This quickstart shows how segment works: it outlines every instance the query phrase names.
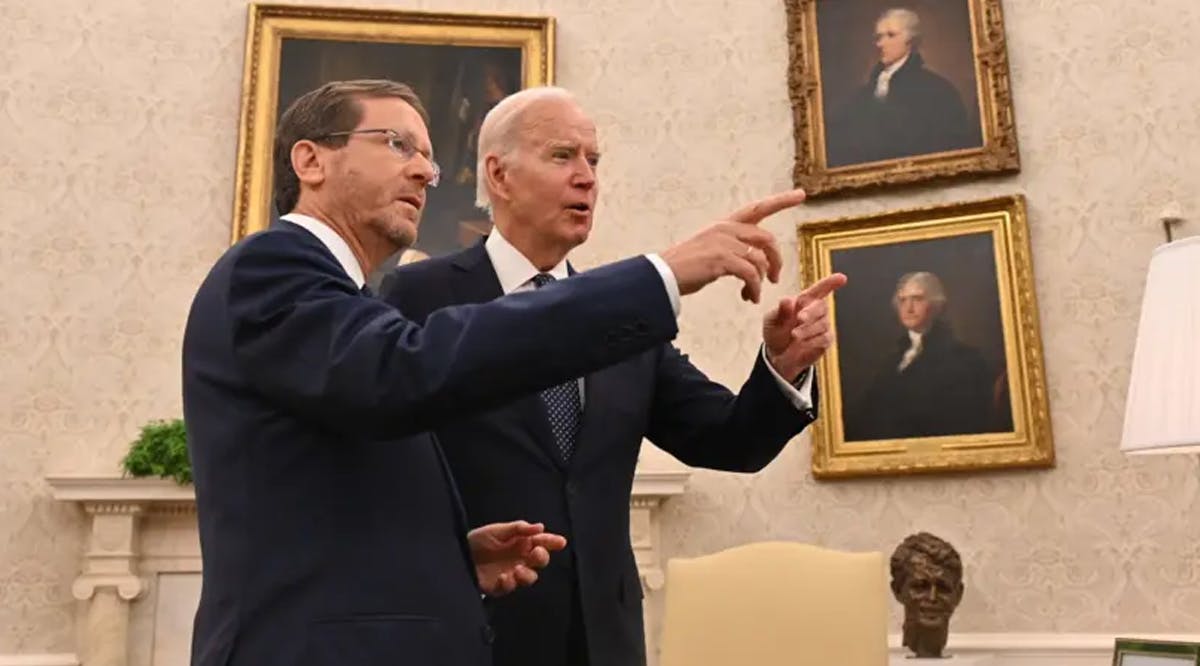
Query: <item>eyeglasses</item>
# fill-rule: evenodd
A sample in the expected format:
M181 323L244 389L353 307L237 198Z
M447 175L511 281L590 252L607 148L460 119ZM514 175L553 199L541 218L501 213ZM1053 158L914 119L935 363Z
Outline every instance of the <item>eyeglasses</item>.
M410 160L420 154L414 142L391 129L362 129L329 133L312 139L317 142L324 139L361 134L382 134L386 136L388 145L394 152L406 160ZM439 184L441 171L439 165L430 158L423 155L431 165L433 174L428 184L429 187L435 187Z

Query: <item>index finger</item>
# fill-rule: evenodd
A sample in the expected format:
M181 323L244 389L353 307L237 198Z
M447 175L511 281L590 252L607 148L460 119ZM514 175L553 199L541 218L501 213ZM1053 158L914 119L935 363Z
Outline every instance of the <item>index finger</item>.
M763 219L782 210L802 203L806 197L804 190L796 189L786 192L778 193L756 201L739 209L730 215L728 219L735 222L746 224L756 224Z
M834 273L820 280L801 292L800 297L808 299L819 300L826 297L846 284L848 280L847 276L841 273Z
M564 549L567 543L565 537L552 533L543 533L529 537L530 544L534 547L541 547L549 551L558 551Z

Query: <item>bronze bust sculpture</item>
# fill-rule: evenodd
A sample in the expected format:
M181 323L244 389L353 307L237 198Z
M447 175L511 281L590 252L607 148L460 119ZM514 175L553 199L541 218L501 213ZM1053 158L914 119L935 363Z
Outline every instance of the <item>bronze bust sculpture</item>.
M890 558L891 588L896 598L904 607L903 644L918 658L941 658L948 636L950 617L961 600L964 589L962 564L959 554L950 544L929 533L921 532L907 537L895 550Z

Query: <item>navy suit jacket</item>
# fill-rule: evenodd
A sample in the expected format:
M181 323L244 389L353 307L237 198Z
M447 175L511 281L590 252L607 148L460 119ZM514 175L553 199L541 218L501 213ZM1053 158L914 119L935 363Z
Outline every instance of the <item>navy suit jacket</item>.
M563 666L576 593L585 625L590 666L628 666L645 663L641 584L630 542L628 501L643 436L690 466L751 473L767 465L791 438L815 418L812 410L799 411L788 401L760 356L738 396L709 379L673 346L664 342L632 358L595 372L584 373L584 412L577 447L568 465L557 451L540 395L529 393L476 417L446 423L436 430L457 482L471 526L524 516L568 537L568 550L553 560L535 585L487 603L496 636L496 666ZM502 295L502 288L482 242L457 254L408 264L386 276L379 296L419 322L443 306L487 302ZM530 324L557 336L567 335L550 320ZM581 341L576 352L588 353Z
M491 638L466 542L460 503L440 449L428 430L491 408L515 395L535 391L654 348L675 335L676 323L659 274L644 257L621 261L576 280L481 306L456 307L425 315L421 327L379 300L363 296L328 249L305 229L282 222L233 246L215 265L195 295L183 342L183 403L194 475L203 563L202 593L194 627L193 666L344 666L485 666L491 662Z

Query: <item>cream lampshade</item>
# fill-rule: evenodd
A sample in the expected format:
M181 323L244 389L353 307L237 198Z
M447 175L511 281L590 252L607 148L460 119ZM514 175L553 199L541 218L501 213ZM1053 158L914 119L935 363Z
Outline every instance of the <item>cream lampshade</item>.
M1144 293L1127 397L1125 420L1120 449L1127 453L1200 453L1200 235L1163 244L1155 249L1151 259Z

